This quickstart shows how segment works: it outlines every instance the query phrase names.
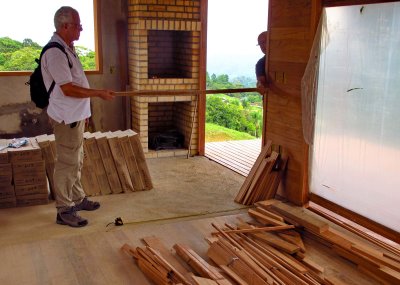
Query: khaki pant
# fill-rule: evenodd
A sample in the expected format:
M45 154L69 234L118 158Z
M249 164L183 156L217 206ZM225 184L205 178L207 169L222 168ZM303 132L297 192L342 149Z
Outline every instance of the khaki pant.
M56 205L58 213L63 212L76 204L80 203L85 196L81 182L81 171L83 164L83 135L85 124L85 120L77 122L75 127L71 128L71 125L67 125L63 123L58 123L50 118L50 121L53 127L53 131L55 136L56 150L56 158L54 174L54 192L56 201Z

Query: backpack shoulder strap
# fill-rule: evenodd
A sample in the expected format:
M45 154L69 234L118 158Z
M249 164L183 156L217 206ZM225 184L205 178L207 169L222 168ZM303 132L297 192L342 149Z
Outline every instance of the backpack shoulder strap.
M65 49L60 43L56 42L50 42L44 46L42 50L40 55L39 62L41 62L41 59L43 55L48 49L53 48L55 47L59 49L66 55L68 62L69 67L72 68L72 63L71 63L66 51L65 50Z

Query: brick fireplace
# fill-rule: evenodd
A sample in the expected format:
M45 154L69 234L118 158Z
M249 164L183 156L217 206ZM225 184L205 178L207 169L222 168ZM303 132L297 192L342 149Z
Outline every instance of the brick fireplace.
M199 89L200 22L200 0L189 1L171 0L130 0L128 3L129 17L128 21L129 77L131 91L154 91L149 95L140 95L131 97L132 128L140 134L140 138L146 157L152 157L186 155L191 144L190 154L196 154L198 150L197 140L198 134L196 105L197 95L187 95L188 92L174 92L174 95L167 95L173 91L187 91ZM173 130L183 136L182 147L176 148L157 150L151 148L151 141L155 134L169 131Z

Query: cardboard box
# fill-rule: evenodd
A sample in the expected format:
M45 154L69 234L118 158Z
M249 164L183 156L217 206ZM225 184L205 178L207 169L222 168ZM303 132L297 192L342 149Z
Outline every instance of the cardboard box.
M0 139L0 164L4 164L9 163L8 154L8 148L2 149L7 146L8 146L8 140L4 139Z
M16 207L16 197L14 196L12 197L4 198L0 198L0 208L9 208Z
M0 189L0 199L3 199L15 197L14 185L9 185L7 186L1 186Z
M47 183L47 177L44 173L43 175L32 175L34 176L28 175L24 175L14 176L13 178L15 186L15 187L18 186L28 185L45 184Z
M8 176L0 176L0 188L7 187L12 185L12 176L10 175L6 175Z
M3 163L5 164L0 164L0 176L12 176L12 170L11 163Z
M12 183L12 168L10 163L9 163L0 164L0 166L0 192L2 191L1 189L4 188L10 187Z
M39 161L43 160L41 149L35 140L29 140L28 145L18 148L8 148L8 158L11 163L24 162L35 161Z
M12 164L12 170L14 177L22 175L27 176L45 175L46 171L45 170L45 162L46 161L42 160L41 161L23 162L16 162Z
M35 205L39 205L48 204L49 202L49 195L47 194L34 194L30 195L16 196L16 203L17 207L30 206Z
M15 188L15 195L18 196L30 195L37 194L44 194L48 195L49 193L49 191L47 183L45 183L43 184L23 185L16 185Z

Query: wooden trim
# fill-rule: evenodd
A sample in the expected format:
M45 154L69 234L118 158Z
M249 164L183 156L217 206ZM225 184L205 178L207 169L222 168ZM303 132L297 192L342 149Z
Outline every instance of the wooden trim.
M96 61L96 65L97 69L93 71L89 72L93 74L102 73L103 73L103 59L102 44L102 40L101 19L101 6L99 2L99 0L93 0L94 22L94 31L95 43Z
M323 8L321 4L321 1L317 0L312 0L311 14L310 25L310 54L311 52L312 46L315 38ZM303 204L307 203L308 196L310 192L309 185L309 156L311 150L309 145L304 144L304 155L303 157L305 166L302 173L303 177L302 181L303 181L301 197L302 203Z
M330 201L315 194L311 193L309 195L310 202L311 201L335 213L344 217L349 220L358 224L372 231L381 235L382 236L398 243L400 243L400 233L393 230L387 227L365 217L359 214L345 208Z
M208 15L208 0L200 1L201 32L200 45L200 56L199 79L199 90L206 90L206 74L207 68L206 64L207 60L207 37ZM198 103L198 149L199 155L204 156L205 150L205 125L206 117L205 119L206 107L206 97L204 93L199 94Z
M358 5L375 4L393 2L399 2L399 0L323 0L321 4L325 7L349 6L352 5Z
M253 92L257 92L257 88L239 88L235 89L225 89L209 90L201 91L204 92L206 94L218 94L235 93L242 93Z
M205 97L205 95L210 94L219 94L234 93L238 93L255 92L258 90L255 88L240 88L236 89L229 89L207 90L188 90L184 89L180 90L139 90L127 91L115 92L115 96L150 96L171 95L197 95Z

